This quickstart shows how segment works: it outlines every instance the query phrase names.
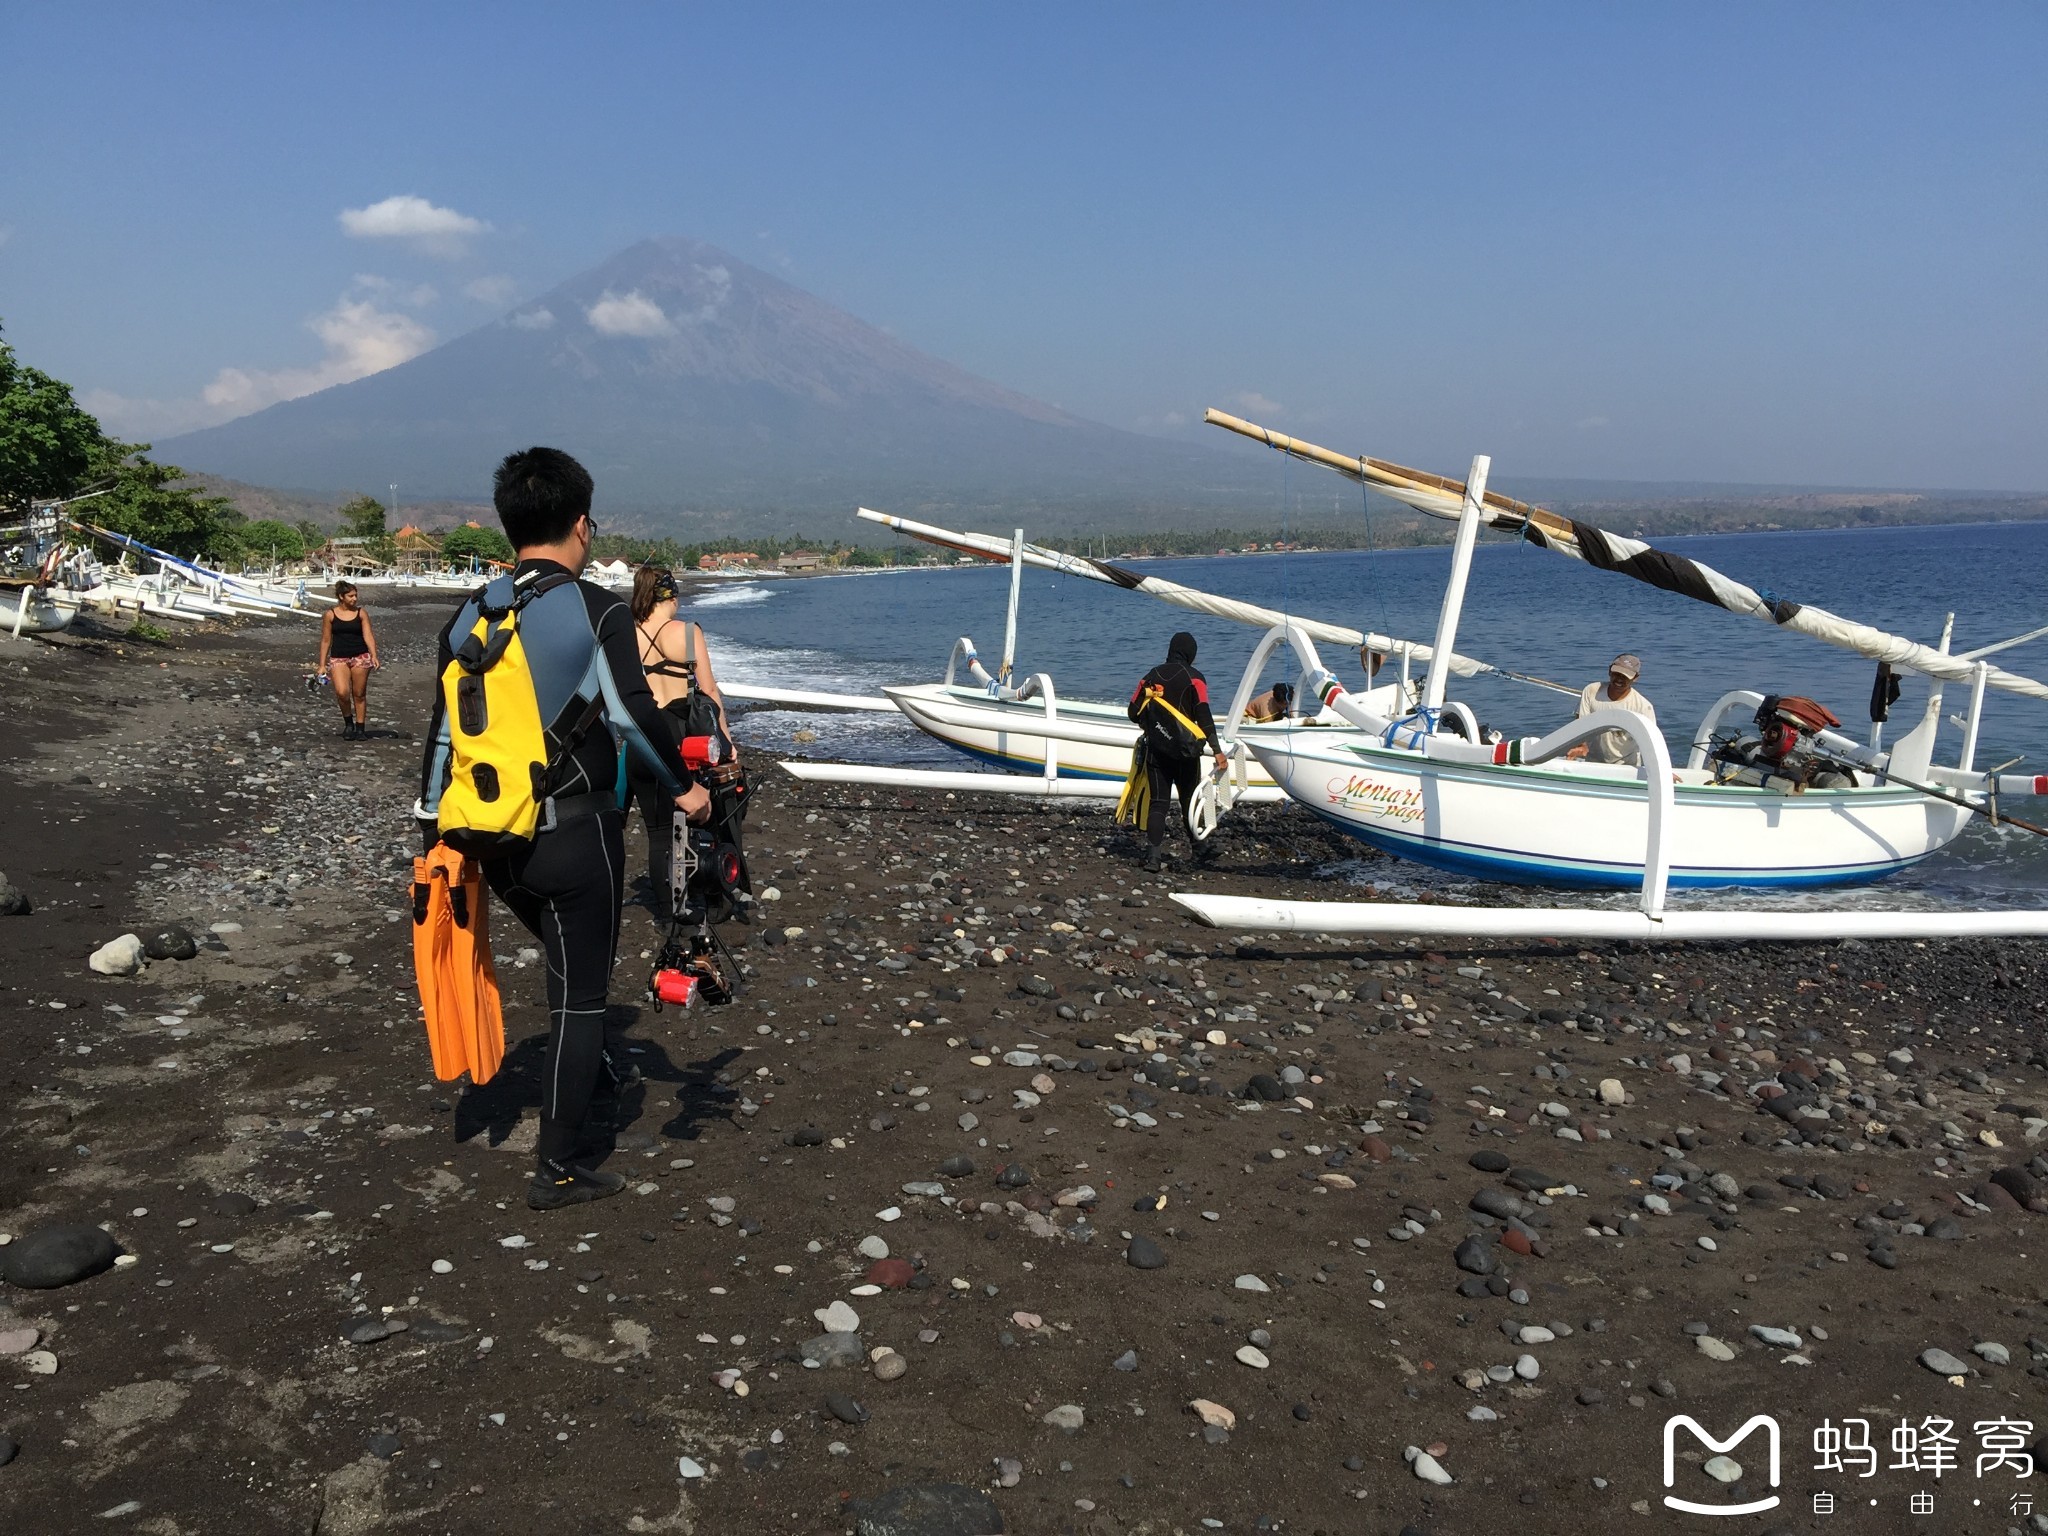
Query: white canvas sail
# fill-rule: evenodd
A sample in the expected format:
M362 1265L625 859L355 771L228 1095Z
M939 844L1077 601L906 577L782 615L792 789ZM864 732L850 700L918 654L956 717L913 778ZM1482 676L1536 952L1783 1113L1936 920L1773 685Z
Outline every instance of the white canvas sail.
M1981 658L1960 656L1746 585L1696 561L1489 491L1482 498L1485 525L1604 569L1802 634L1891 666L1950 681L1974 683ZM1456 521L1463 505L1464 483L1374 458L1341 454L1213 409L1207 411L1205 421L1261 442L1288 455L1321 464L1432 517ZM2037 700L2048 700L2048 685L1983 662L1986 686Z

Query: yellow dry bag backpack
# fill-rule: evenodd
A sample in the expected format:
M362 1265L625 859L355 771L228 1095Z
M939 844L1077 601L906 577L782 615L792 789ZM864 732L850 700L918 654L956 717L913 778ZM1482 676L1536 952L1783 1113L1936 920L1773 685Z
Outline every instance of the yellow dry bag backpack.
M520 612L535 598L575 578L557 573L520 588L509 606L495 607L478 593L478 617L439 680L450 739L449 780L439 804L438 826L442 841L455 850L479 858L502 857L531 843L541 822L554 755L519 629Z

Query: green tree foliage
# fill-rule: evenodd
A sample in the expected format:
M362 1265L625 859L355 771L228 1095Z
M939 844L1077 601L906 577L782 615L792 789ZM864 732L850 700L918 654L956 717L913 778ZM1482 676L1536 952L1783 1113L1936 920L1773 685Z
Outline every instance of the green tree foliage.
M78 510L92 522L179 555L234 561L243 556L242 531L248 524L228 500L179 483L185 476L179 467L159 464L145 457L148 445L106 442L92 472L93 480L112 480L111 488Z
M243 518L226 499L181 485L183 470L147 459L148 444L127 444L109 438L92 415L77 405L69 385L19 361L12 348L0 340L0 512L25 508L30 501L75 496L89 488L103 491L77 509L81 517L179 555L238 558Z
M19 361L12 347L0 339L0 511L23 511L31 500L48 500L72 494L88 480L108 445L96 419L75 403L70 386Z
M457 527L447 534L441 543L441 555L444 561L465 561L476 558L510 561L514 553L510 540L498 529L470 526Z
M382 503L366 495L361 495L344 504L339 510L340 530L342 536L371 539L387 534L387 509Z
M310 519L301 518L292 525L301 538L305 548L309 550L316 548L325 543L327 539L327 532L321 525Z
M384 565L392 565L397 555L395 540L387 526L387 510L384 504L367 495L360 495L343 504L337 514L340 520L339 536L360 539L364 553Z
M240 542L247 558L267 564L274 563L290 564L302 560L306 553L306 540L296 527L276 519L263 519L249 522L239 530Z

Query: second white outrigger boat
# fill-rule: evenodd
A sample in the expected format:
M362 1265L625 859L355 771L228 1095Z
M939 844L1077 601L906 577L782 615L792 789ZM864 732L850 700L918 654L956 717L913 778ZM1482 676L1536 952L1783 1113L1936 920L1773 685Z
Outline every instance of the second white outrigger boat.
M1987 689L2048 701L2048 686L1997 667L1985 658L2044 633L2040 630L1960 655L1891 635L1813 607L1765 597L1701 564L1485 491L1489 460L1479 456L1462 484L1370 458L1347 457L1212 411L1210 421L1344 473L1432 516L1457 519L1459 528L1434 646L1439 657L1452 653L1477 529L1484 523L1597 565L1845 647L1881 662L1869 740L1854 741L1807 702L1732 689L1706 715L1684 767L1675 767L1661 733L1628 710L1599 711L1543 737L1481 743L1467 718L1451 729L1446 667L1433 665L1415 708L1391 711L1349 694L1319 661L1311 635L1280 624L1262 642L1253 670L1284 642L1302 661L1301 693L1350 727L1252 739L1249 749L1289 796L1360 840L1406 859L1495 879L1577 887L1642 887L1644 916L1660 920L1666 887L1827 886L1872 881L1913 865L1952 842L1974 815L2048 833L2001 811L2004 798L2048 794L2048 777L1978 769L1976 757ZM1206 920L1246 926L1389 932L1393 910L1368 904L1286 903L1191 895L1177 898ZM1930 689L1918 723L1887 750L1881 738L1899 671L1926 675ZM1967 683L1971 698L1955 763L1934 763L1944 683ZM1607 731L1623 731L1637 746L1641 767L1572 760L1570 749Z

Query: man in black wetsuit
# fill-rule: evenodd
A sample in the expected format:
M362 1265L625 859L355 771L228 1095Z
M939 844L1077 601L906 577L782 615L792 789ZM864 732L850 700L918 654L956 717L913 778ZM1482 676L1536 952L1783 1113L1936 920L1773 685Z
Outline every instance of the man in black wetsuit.
M539 593L521 612L519 628L545 728L560 747L550 766L542 828L525 851L482 863L486 881L545 950L550 1030L542 1077L542 1113L529 1206L548 1209L606 1198L624 1187L621 1176L584 1167L576 1142L601 1072L608 1071L604 1037L608 989L618 938L624 870L623 819L617 792L617 735L693 822L709 816L709 795L681 779L678 762L660 748L672 741L647 686L635 646L630 612L621 597L580 580L566 580ZM513 575L497 577L487 590L500 607L510 602L518 585L582 572L594 533L591 477L576 460L559 450L537 447L507 456L495 474L493 502L519 558ZM439 638L433 711L417 809L429 841L449 772L450 736L439 679L453 660L452 636L467 636L479 615L474 596L460 607Z
M1190 819L1191 800L1202 776L1204 749L1213 756L1218 774L1228 767L1216 728L1203 675L1193 666L1197 645L1191 633L1178 632L1170 640L1167 660L1146 673L1134 690L1127 712L1143 731L1149 789L1146 831L1148 846L1145 868L1155 873L1162 867L1169 789L1179 794L1183 824L1196 858L1206 860L1214 851L1209 839L1197 838Z

